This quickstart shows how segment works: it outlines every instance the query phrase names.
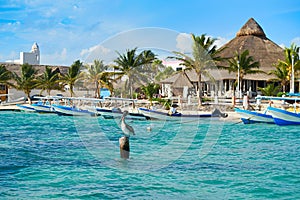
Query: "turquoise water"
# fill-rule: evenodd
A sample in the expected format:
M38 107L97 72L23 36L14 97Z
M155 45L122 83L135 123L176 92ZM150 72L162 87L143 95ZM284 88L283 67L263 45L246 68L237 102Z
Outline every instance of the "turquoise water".
M48 199L52 198L63 199L300 199L300 137L299 126L281 127L274 125L244 125L240 123L209 121L188 123L141 121L128 121L135 129L136 135L130 138L131 152L131 158L126 161L119 158L118 140L121 132L118 126L118 120L104 120L100 118L82 118L9 112L0 112L0 199Z

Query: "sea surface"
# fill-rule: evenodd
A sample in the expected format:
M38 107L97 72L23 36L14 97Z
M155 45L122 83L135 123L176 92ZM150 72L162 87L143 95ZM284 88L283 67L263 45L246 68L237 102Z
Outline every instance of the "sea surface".
M175 199L300 199L300 126L283 127L263 124L251 125L227 121L206 120L187 122L127 121L135 130L136 135L130 137L130 160L124 160L120 158L118 142L122 132L119 127L119 119L104 120L100 117L76 117L58 116L54 114L42 114L11 112L0 112L0 199Z

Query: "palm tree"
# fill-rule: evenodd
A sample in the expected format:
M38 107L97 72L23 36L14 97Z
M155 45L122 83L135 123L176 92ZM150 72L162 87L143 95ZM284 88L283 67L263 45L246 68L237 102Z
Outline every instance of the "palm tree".
M142 74L144 70L142 67L153 62L156 59L154 54L149 50L145 50L138 54L136 52L137 48L135 48L131 50L127 50L125 54L121 54L117 52L119 56L116 60L113 61L118 65L114 67L120 72L116 72L119 76L115 79L117 80L124 76L125 74L128 78L128 82L130 91L130 95L132 99L133 97L133 83L141 83L142 81L141 80L146 76Z
M172 67L168 66L170 67L166 67L163 71L158 72L156 76L155 75L155 80L158 81L162 80L168 77L169 76L173 75L175 72Z
M154 94L156 94L157 93L160 86L157 84L153 83L149 83L146 85L141 87L143 88L141 88L142 90L148 98L150 102L150 106L152 106L152 102Z
M60 76L60 81L63 83L68 85L70 90L70 96L72 97L74 93L74 91L73 91L75 83L80 80L81 76L80 71L83 66L82 62L81 62L78 60L74 62L68 70L67 74L61 75Z
M215 65L215 61L221 61L222 59L218 54L224 49L217 49L217 46L213 44L216 40L215 38L207 37L204 33L200 36L196 36L193 34L191 34L193 45L192 57L180 52L172 52L177 56L175 57L168 57L170 58L174 58L180 61L182 61L182 65L186 66L186 70L195 70L196 73L198 77L198 106L200 107L202 104L202 75L203 75L209 78L213 81L214 80L212 76L210 75L209 70L211 70Z
M286 78L288 82L291 81L292 69L292 63L294 60L294 69L296 74L300 69L299 51L299 47L298 47L293 43L290 48L288 48L286 47L284 51L285 55L285 60L279 60L277 65L281 67L279 68L282 68L282 70L287 70L288 73Z
M45 70L43 74L38 77L37 78L37 86L41 88L41 93L46 90L47 93L50 97L51 90L58 89L60 89L58 85L59 75L59 70L52 70L52 68L48 66L45 66Z
M103 86L108 89L109 89L112 94L113 90L113 83L112 85L113 79L110 77L114 76L112 72L107 72L108 66L104 65L103 61L101 60L94 60L94 64L92 65L86 65L85 67L86 69L87 70L82 72L84 77L85 77L86 81L91 82L95 84L95 96L96 98L100 98L100 93L101 89Z
M263 95L268 96L276 96L280 89L279 86L276 86L276 88L273 82L272 84L268 84L267 87L263 88L258 87L258 88L262 93Z
M237 74L237 80L239 76L239 80L236 81L239 82L241 84L243 80L245 75L249 74L266 73L258 69L260 64L258 61L254 61L253 57L251 56L249 56L249 52L248 50L244 50L240 55L240 53L236 51L234 54L234 57L228 59L229 65L229 67L224 68L227 69L229 73L233 72ZM239 75L238 73L239 71Z
M37 82L36 75L38 71L34 68L33 67L33 66L26 63L21 66L21 72L20 76L15 72L12 73L12 78L15 82L16 83L12 84L15 89L20 90L24 92L29 102L30 105L31 103L30 94L32 89L36 88L37 84Z
M0 65L0 83L3 84L9 84L9 82L8 82L11 78L11 72L9 70L8 71L4 65Z
M276 82L280 82L280 83L282 87L282 90L285 94L286 90L286 86L288 85L289 81L289 76L290 78L289 72L287 67L280 62L277 65L275 70L272 70L267 74L271 75L271 74L276 76L275 78L269 79L269 81Z

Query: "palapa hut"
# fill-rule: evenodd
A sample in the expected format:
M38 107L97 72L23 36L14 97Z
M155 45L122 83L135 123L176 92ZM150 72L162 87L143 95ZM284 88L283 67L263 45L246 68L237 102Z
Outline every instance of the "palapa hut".
M260 25L251 17L242 28L237 32L236 37L223 46L222 48L226 47L220 54L221 57L233 57L236 51L240 53L246 50L249 50L249 55L253 57L255 61L259 61L260 65L259 70L263 71L267 73L275 68L274 66L278 61L278 59L284 60L284 49L266 37L266 35ZM257 91L257 87L265 87L267 81L273 76L265 74L252 74L250 75L245 75L243 83L241 84L241 88L243 92L250 91ZM228 74L228 72L221 71L222 77L223 77L224 91L228 91L232 90L233 83L236 79L236 74L234 73Z
M237 33L235 38L234 38L223 46L224 50L220 54L220 56L226 58L233 57L236 51L240 53L246 50L249 50L249 55L253 57L255 61L260 61L260 66L259 70L266 72L275 69L274 64L278 62L278 59L284 59L284 50L279 46L266 37L266 35L260 25L252 18L250 18ZM229 73L225 70L211 70L211 75L215 78L216 82L213 85L207 77L203 77L203 91L210 95L215 95L229 97L233 96L233 84L237 78L235 73ZM272 77L266 74L252 74L244 76L244 79L241 88L243 92L249 91L256 92L258 87L265 87L267 81ZM173 91L175 87L174 83L179 78L178 74L165 80L161 81L162 88L169 88ZM197 75L192 71L186 71L187 78L194 87L194 90L197 90ZM183 89L181 93L174 92L174 95L183 95ZM228 67L228 62L224 62L220 64ZM178 84L176 84L176 88L180 88Z
M187 71L183 70L183 71L177 73L173 76L166 79L162 81L162 95L165 96L171 97L172 96L183 96L185 99L187 96L189 92L190 94L195 87L193 84L193 83L197 82L197 78L196 73L195 73L192 71Z

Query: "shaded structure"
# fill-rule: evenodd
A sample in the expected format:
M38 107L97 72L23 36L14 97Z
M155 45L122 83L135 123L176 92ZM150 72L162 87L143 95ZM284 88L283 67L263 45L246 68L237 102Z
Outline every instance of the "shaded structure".
M259 70L266 72L268 72L276 68L274 66L278 61L278 59L284 60L284 49L269 39L268 39L261 26L251 17L242 27L237 33L236 37L223 46L224 50L220 54L221 57L233 57L235 52L241 53L246 50L250 51L248 55L253 57L254 61L258 61L260 64ZM243 84L241 82L241 88L243 92L250 91L257 91L257 87L265 87L267 81L274 76L263 74L249 74L244 76ZM227 74L229 73L226 71L221 71L224 83L227 87L223 90L228 91L232 89L233 83L236 79L236 73ZM227 64L221 63L225 66Z
M260 65L259 70L266 72L276 69L274 65L278 62L278 59L284 60L284 49L269 39L267 37L261 26L251 17L241 28L237 33L235 37L223 46L224 50L219 55L224 58L228 58L233 57L236 51L240 53L246 50L250 51L248 55L253 57L255 61L259 61ZM202 80L204 84L202 84L204 95L232 97L234 89L234 83L237 78L234 72L230 73L226 70L211 70L210 72L216 82L212 83L206 76L202 76ZM163 91L163 95L170 93L177 96L184 93L183 87L188 85L190 90L198 91L197 84L198 77L194 71L188 71L184 74L188 77L185 79L190 81L190 84L186 84L186 81L177 81L183 78L177 74L173 76L161 81ZM241 84L241 88L242 92L257 92L257 87L265 87L268 80L274 76L263 74L252 74L250 75L245 75ZM230 66L227 62L224 61L218 64L224 66ZM179 85L180 82L184 82L184 84ZM191 84L194 87L190 87Z

